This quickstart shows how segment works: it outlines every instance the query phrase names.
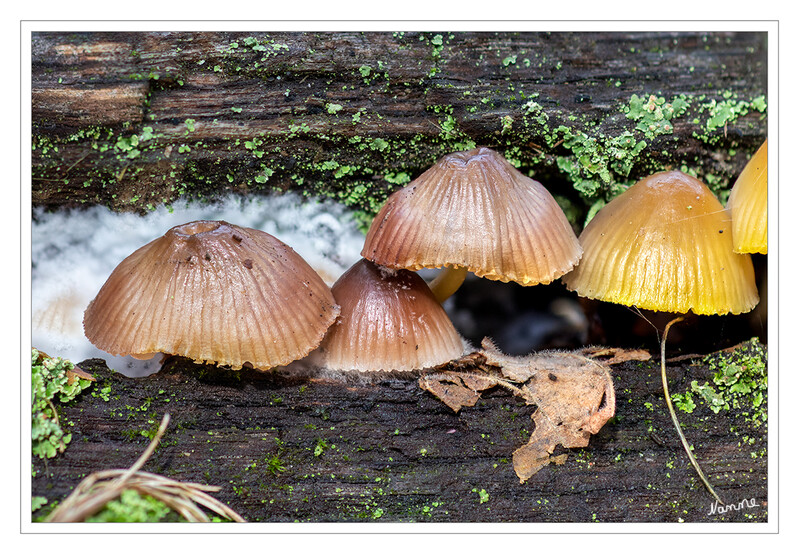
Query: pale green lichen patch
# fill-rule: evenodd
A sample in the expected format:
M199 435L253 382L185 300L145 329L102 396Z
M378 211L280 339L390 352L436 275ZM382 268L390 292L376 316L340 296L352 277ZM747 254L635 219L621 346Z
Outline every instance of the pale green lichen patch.
M91 385L91 381L80 377L73 373L74 366L70 361L59 358L51 358L32 348L31 368L32 380L32 451L34 455L43 458L51 458L64 451L71 440L71 433L65 430L72 424L59 417L57 404L68 403L74 399L85 389Z
M643 132L647 138L652 139L659 135L672 134L674 127L672 121L684 114L690 105L690 101L684 94L674 98L668 103L664 97L659 97L652 94L647 98L633 94L628 105L621 108L627 117L637 122L636 129Z
M754 427L758 427L767 421L766 403L768 386L767 355L765 347L756 339L751 339L745 346L728 353L719 353L708 356L702 360L713 373L712 384L708 381L701 385L695 380L691 382L690 389L683 393L672 394L672 398L678 408L685 412L691 413L697 408L697 402L702 403L715 413L722 411L735 411Z
M760 95L748 100L740 99L737 94L726 91L721 94L720 101L715 98L707 99L704 95L698 99L698 112L692 123L703 126L701 130L693 132L693 136L709 144L717 144L727 133L727 127L741 117L753 111L761 113L764 119L767 109L765 95Z

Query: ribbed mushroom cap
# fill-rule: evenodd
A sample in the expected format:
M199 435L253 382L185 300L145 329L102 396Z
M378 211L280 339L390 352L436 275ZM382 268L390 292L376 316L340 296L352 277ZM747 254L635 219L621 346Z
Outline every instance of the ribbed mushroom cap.
M585 228L580 237L585 253L578 267L562 279L568 288L582 296L656 311L704 314L742 313L751 310L758 302L751 257L733 252L729 214L712 193L702 182L679 171L656 173L638 182L601 209Z
M731 213L733 244L735 252L744 253L757 253L766 254L768 239L767 235L768 211L767 201L768 193L767 174L767 139L757 151L747 164L736 181L729 197L727 206Z
M505 282L514 281L523 285L547 284L570 270L581 257L581 247L564 214L554 199L541 184L524 175L498 153L487 147L446 155L411 183L391 195L374 220L365 240L362 256L384 266L417 270L424 267L464 267L481 277Z
M464 352L464 344L443 308L439 304L422 278L408 270L397 270L381 267L363 258L345 272L332 287L333 295L341 307L340 317L331 327L320 348L325 367L336 370L385 371L394 370L403 371L436 366L462 356Z
M288 246L266 232L235 226L223 221L197 221L175 227L130 255L113 272L84 314L84 327L87 338L100 349L115 355L133 355L141 357L155 351L241 368L247 362L262 369L283 365L302 357L318 345L339 312L329 288L305 261Z

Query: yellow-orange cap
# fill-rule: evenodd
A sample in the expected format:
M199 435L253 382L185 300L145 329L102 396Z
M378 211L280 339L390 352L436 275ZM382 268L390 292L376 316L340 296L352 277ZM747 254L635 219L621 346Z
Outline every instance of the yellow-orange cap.
M768 200L767 139L746 165L733 186L727 205L732 217L732 229L733 243L735 251L741 253L754 253L767 254L768 244L767 228L768 218Z
M579 236L585 253L578 267L562 279L568 288L585 297L658 311L681 313L712 314L740 313L750 311L759 302L750 256L733 253L729 214L709 189L699 180L677 170L655 174L639 181L600 210Z

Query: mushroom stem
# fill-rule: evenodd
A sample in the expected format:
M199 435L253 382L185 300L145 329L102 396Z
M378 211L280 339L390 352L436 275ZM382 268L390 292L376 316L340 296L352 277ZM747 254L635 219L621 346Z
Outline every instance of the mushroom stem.
M719 504L724 504L707 479L694 456L688 443L683 433L672 404L668 387L666 374L665 355L665 349L666 341L669 330L672 325L683 320L683 317L677 317L669 322L665 327L663 337L661 341L661 372L662 382L665 398L672 421L682 443L684 449L688 456L691 463L705 486Z
M438 302L442 303L454 293L461 286L465 279L468 271L465 267L458 266L452 267L445 267L432 281L429 286L435 297Z

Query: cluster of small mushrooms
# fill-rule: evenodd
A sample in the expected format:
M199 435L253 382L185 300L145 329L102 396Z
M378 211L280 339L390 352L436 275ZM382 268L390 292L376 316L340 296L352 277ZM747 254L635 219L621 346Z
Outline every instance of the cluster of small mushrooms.
M404 371L437 366L463 355L470 347L460 336L440 304L460 286L468 271L485 278L529 286L562 278L568 288L583 296L660 311L701 314L746 312L759 302L749 252L766 252L766 147L765 143L735 183L727 211L701 181L675 170L646 177L602 208L578 238L555 200L541 184L524 175L498 153L486 147L447 155L402 189L392 194L375 218L366 237L360 260L331 287L290 247L265 232L220 221L197 221L180 225L131 254L114 271L85 312L84 327L89 341L110 354L148 358L160 352L227 366L266 369L282 366L312 354L331 370ZM416 269L445 267L430 285L417 275Z

